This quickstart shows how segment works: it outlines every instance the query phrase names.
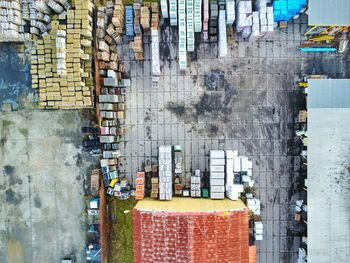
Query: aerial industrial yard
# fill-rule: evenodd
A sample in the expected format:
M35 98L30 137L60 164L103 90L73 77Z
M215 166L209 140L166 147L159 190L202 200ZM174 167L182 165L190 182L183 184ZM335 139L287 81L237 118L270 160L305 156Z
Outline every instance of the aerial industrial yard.
M327 263L333 261L347 263L350 256L349 191L350 154L349 150L350 64L348 45L350 18L350 4L345 1L309 0L225 0L98 1L84 0L2 0L0 4L0 245L0 263L72 262L152 262L156 263L193 262Z

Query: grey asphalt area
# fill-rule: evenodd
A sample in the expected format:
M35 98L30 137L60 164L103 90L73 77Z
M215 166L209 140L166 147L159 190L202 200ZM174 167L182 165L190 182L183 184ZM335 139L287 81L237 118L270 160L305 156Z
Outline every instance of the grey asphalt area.
M183 146L185 157L185 176L182 180L187 181L191 172L197 168L209 172L208 157L210 149L237 149L240 155L247 155L253 159L253 177L256 181L257 193L262 202L262 212L264 227L264 240L258 243L258 263L280 263L295 262L301 237L296 236L300 228L293 220L293 204L298 195L295 186L298 176L298 168L299 157L291 155L286 142L293 136L293 132L289 127L294 122L296 105L298 101L296 82L300 80L303 74L327 74L334 78L346 77L348 73L347 62L343 55L331 54L302 54L297 49L305 38L300 34L306 30L306 19L304 17L290 24L287 29L278 30L273 41L259 41L251 43L240 41L231 47L226 58L217 58L217 44L200 44L190 63L186 73L179 72L177 62L177 30L166 27L162 29L161 56L162 63L158 86L152 86L150 52L150 44L144 45L146 61L137 63L127 45L123 45L123 58L132 78L132 86L126 93L126 108L124 156L121 161L121 171L131 177L147 163L157 163L158 147L165 144L179 144Z
M85 205L83 187L83 181L86 170L89 165L82 157L81 150L80 117L77 111L24 111L0 113L0 137L1 141L0 164L1 171L0 182L0 263L24 263L59 262L62 257L72 253L76 254L78 262L83 262L86 232L85 219Z

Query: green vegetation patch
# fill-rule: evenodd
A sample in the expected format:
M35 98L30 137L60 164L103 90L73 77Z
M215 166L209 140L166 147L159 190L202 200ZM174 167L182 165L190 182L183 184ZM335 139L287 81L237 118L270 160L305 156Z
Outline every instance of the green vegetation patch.
M107 201L109 209L110 218L109 239L109 254L108 263L133 263L133 251L132 228L132 208L136 205L137 201L133 198L125 201L121 201L117 198L109 197Z

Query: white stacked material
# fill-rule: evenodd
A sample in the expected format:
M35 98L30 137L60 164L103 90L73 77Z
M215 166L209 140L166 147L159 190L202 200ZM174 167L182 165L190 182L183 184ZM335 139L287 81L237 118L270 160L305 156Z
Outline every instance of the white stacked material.
M257 11L253 11L252 14L252 22L253 22L252 26L251 35L249 37L249 41L253 41L259 38L260 36L260 25L259 12Z
M226 20L226 11L224 10L220 10L219 13L219 41L218 45L219 49L219 57L223 57L227 55L227 39Z
M196 169L194 174L191 177L191 197L200 197L201 195L201 183L200 170Z
M152 74L155 75L160 75L160 62L159 43L159 34L158 30L155 29L151 29L151 44L152 62Z
M274 21L273 8L272 6L268 6L266 9L267 28L267 32L265 33L264 38L269 38L269 39L273 37L274 35Z
M250 28L252 25L252 1L250 0L241 0L237 3L236 8L236 30L237 32L241 32L246 28ZM250 30L246 30L247 33Z
M64 10L64 8L59 4L55 1L53 0L48 0L47 3L47 4L54 12L59 14L63 12Z
M169 3L169 8L170 24L172 26L177 26L178 21L177 20L177 0L170 0Z
M163 18L167 18L169 17L168 10L168 1L166 0L161 0L160 3L161 7L161 11Z
M51 14L51 9L46 2L47 1L41 0L37 0L39 1L35 1L35 7L37 11L47 14Z
M67 74L66 67L66 31L64 30L57 30L56 35L56 39L57 59L57 71L58 75L64 76Z
M172 198L172 147L171 145L167 145L165 146L160 146L159 149L159 199L162 200L171 200Z
M2 0L0 3L0 42L7 41L24 41L26 37L24 33L24 27L23 29L24 21L22 18L21 8L21 4L19 0L13 1L6 1Z
M225 152L222 150L211 150L210 153L210 195L211 199L224 199L225 195Z
M254 233L255 239L259 241L263 240L263 225L261 221L255 221L254 224Z
M235 0L226 0L226 21L227 25L232 25L234 23L235 19Z
M194 19L193 0L188 0L186 1L187 19L187 51L189 52L193 52L194 50L194 45L195 41L194 36Z
M226 150L226 165L225 169L226 173L226 182L225 189L226 197L227 197L232 200L238 200L238 198L243 191L244 191L243 186L243 185L234 183L234 158L237 157L237 151Z
M179 0L178 2L179 26L178 28L179 32L179 66L180 70L186 70L187 66L187 62L186 45L186 4L185 0Z
M195 32L201 32L202 30L202 0L194 0L194 27Z
M261 203L259 199L255 198L247 198L247 205L248 209L252 211L255 215L261 215Z
M209 14L209 0L204 0L203 3L203 38L204 40L208 40L208 30Z

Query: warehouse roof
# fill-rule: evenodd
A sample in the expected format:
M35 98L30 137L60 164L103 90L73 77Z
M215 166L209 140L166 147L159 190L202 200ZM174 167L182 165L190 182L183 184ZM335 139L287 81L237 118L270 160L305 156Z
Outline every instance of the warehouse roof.
M345 26L350 25L350 0L332 0L334 1L326 0L309 0L308 20L308 24L314 26L312 25L325 26Z
M155 211L178 212L200 212L223 211L228 211L241 210L247 207L244 204L241 200L236 201L232 201L228 199L220 200L215 200L200 198L193 198L175 197L170 201L161 201L149 198L139 201L135 207L135 209L139 210L148 211Z
M308 98L308 202L308 258L309 262L314 262L323 263L335 261L340 263L347 262L350 257L350 148L350 80L333 80L309 80L308 89L309 89Z

